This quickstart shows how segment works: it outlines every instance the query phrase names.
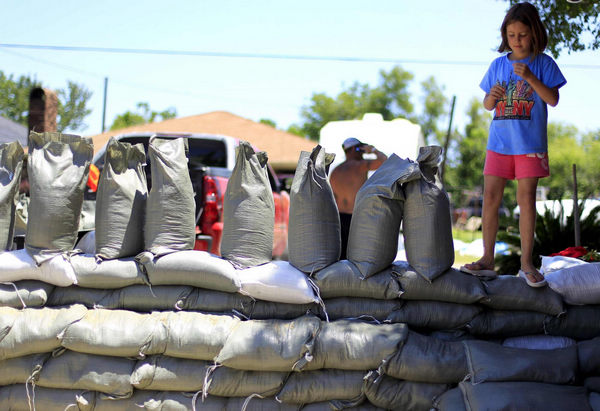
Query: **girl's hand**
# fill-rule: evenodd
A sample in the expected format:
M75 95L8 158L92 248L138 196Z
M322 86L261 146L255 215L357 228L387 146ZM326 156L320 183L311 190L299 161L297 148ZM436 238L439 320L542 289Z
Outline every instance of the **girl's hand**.
M515 74L519 76L525 80L529 82L530 79L533 75L526 63L514 63L513 66L513 70Z
M489 94L497 101L503 98L505 94L505 90L504 87L503 87L498 84L495 84L491 89Z

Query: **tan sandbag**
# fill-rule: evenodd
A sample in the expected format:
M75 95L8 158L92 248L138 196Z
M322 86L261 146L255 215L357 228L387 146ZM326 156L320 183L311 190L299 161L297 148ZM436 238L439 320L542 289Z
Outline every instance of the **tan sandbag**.
M73 249L77 239L80 217L83 205L83 197L93 153L93 144L90 138L54 132L37 133L31 130L28 141L28 173L30 185L30 199L25 247L38 264L50 258Z
M87 313L87 309L82 305L74 305L67 308L27 308L19 310L5 307L0 308L0 360L9 358L13 358L38 353L46 353L60 347L61 341L56 336L70 325L84 317Z
M168 330L161 313L142 314L121 310L93 309L87 311L82 318L65 327L61 334L57 333L60 344L67 349L83 353L127 357L142 357L146 355L163 353L166 349Z

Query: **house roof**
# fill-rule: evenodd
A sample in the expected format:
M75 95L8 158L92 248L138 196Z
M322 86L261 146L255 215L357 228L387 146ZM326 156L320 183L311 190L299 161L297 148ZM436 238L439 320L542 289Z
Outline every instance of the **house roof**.
M18 141L23 147L27 147L27 140L28 132L27 127L0 116L0 143L9 143L14 141Z
M125 133L138 132L208 133L225 135L249 142L260 150L267 152L270 164L276 171L291 171L295 170L301 151L310 151L316 146L316 142L276 129L268 125L252 121L225 111L216 111L198 115L171 119L163 121L133 126L111 131L89 137L93 139L95 153L99 151L108 141L110 137Z

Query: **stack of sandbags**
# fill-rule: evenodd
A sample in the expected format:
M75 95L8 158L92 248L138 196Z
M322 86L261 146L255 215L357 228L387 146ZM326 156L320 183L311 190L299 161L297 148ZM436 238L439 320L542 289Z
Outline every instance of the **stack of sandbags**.
M287 262L268 262L243 268L203 251L176 250L157 257L124 257L96 261L94 256L74 255L68 261L78 282L76 286L24 280L0 288L0 353L0 397L1 409L66 409L104 410L153 409L310 410L333 409L473 410L486 409L588 409L599 401L600 306L588 303L577 306L565 302L562 294L549 287L534 289L515 276L503 275L488 282L447 267L448 259L430 260L430 251L410 261L394 261L391 252L372 249L371 253L384 257L381 261L356 249L355 260L334 261L325 247L310 251L316 262L306 273ZM380 197L368 200L386 210L400 209L406 223L407 192L429 193L438 201L437 210L444 210L445 198L434 190L428 153L437 153L425 150L420 162L392 158L390 182L381 175L375 180ZM396 232L397 215L385 213L374 219L371 209L362 210L381 226ZM319 186L326 191L314 197L332 204L325 186ZM328 237L335 228L333 223L322 235ZM310 170L307 153L302 163ZM316 149L315 162L324 154ZM290 249L298 245L291 236Z

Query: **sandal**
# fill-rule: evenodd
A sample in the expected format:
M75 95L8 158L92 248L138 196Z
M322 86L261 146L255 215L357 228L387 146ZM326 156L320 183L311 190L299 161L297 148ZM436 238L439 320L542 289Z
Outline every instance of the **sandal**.
M468 268L464 265L460 267L459 271L473 275L477 277L488 278L495 278L498 274L492 269L487 268L482 263L474 262L468 265L479 267L478 269Z
M531 272L527 272L522 270L519 270L518 275L521 278L525 279L525 280L530 287L538 288L544 286L548 283L547 282L545 278L541 281L533 282L535 281L530 281L527 275L532 275L535 273Z

